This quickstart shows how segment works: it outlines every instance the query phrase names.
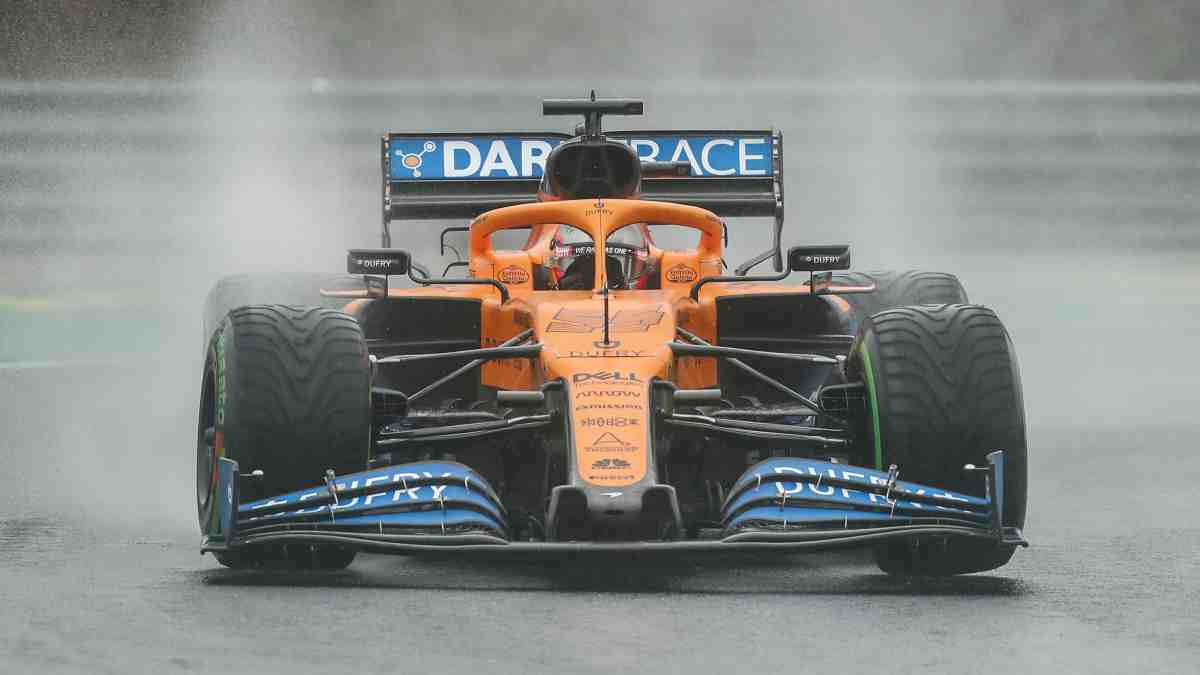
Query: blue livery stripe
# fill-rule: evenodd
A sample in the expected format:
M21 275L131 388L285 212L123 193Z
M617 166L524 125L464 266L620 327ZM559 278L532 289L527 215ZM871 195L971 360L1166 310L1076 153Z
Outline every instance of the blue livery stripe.
M426 496L435 497L443 491L434 486L452 486L485 498L498 513L503 513L503 508L498 497L489 484L469 467L455 462L434 461L406 464L340 476L333 480L341 502L352 500L355 496L343 496L343 492L349 491L354 495L366 495L404 491L413 495L412 500L419 499L413 490L419 487ZM321 486L243 504L239 508L239 515L250 516L260 511L265 513L310 508L331 502L328 488ZM372 502L379 503L380 499L375 497Z
M788 503L793 503L798 507L815 503L833 508L841 507L845 510L870 511L884 513L928 517L951 516L986 522L990 516L987 510L979 511L901 498L894 494L894 505L882 495L849 488L801 482L784 483L772 481L743 491L724 508L725 520L752 506L773 506L777 509L788 508Z
M797 480L812 482L819 477L824 481L833 479L854 488L866 490L878 489L887 484L888 473L855 466L801 458L771 458L755 465L746 471L736 482L726 501L731 502L744 490L771 482L785 483L789 489L795 489ZM907 481L897 481L892 493L893 498L906 497L919 500L924 503L939 503L952 508L987 509L991 503L986 499Z
M343 518L338 518L336 526L355 527L381 525L386 528L437 528L443 526L447 528L475 526L491 530L503 536L504 528L500 523L482 513L464 509L446 509L448 510L414 511L410 512L381 514ZM328 531L331 526L322 524L321 531Z
M779 526L797 527L823 525L825 530L840 526L880 524L901 526L921 522L930 522L938 520L948 524L957 519L950 517L939 518L928 516L903 516L884 513L834 509L796 507L760 507L746 510L725 524L726 531L751 529L752 525L765 522ZM971 522L960 522L955 524L970 526Z
M516 134L433 134L425 138L415 135L391 136L387 142L388 180L396 182L419 181L540 179L544 171L546 158L553 148L566 139L560 135ZM645 133L613 132L607 137L633 148L642 159L657 161L687 161L691 166L691 175L702 177L765 177L774 176L771 135L710 132L690 133Z
M390 486L386 490L353 497L343 497L337 505L320 505L253 516L239 520L239 526L299 521L306 522L341 522L346 517L367 512L382 510L401 512L424 510L439 510L443 508L471 508L488 514L502 522L504 517L499 508L478 491L468 491L460 485L426 485L406 489Z

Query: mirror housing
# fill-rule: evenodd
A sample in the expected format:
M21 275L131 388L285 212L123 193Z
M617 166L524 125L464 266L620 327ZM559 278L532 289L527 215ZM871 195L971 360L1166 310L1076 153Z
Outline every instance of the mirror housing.
M836 270L845 270L850 268L850 249L848 245L828 245L826 246L798 246L790 248L788 254L788 263L791 271L802 272L818 272Z
M400 276L409 274L411 262L411 256L409 252L398 249L349 249L347 260L347 272L351 274L390 276Z
M408 251L397 249L349 249L347 259L347 272L351 274L362 274L367 298L386 298L389 294L387 276L409 275L411 267L411 255Z

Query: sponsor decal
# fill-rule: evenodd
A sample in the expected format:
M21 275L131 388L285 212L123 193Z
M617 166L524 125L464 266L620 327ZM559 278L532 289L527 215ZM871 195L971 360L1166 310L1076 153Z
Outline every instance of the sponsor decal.
M568 244L555 246L553 250L555 256L562 257L591 256L595 255L596 248L594 244L590 243L580 243L578 244ZM605 245L605 251L606 255L627 256L631 253L629 248L610 245ZM633 251L638 258L649 258L649 250L635 249Z
M488 362L484 367L491 368L510 370L522 373L527 370L532 370L532 363L527 359L499 359ZM500 338L488 336L483 338L481 343L483 347L497 347L503 342Z
M630 463L620 458L601 458L592 463L592 469L627 469L630 465Z
M603 310L590 311L561 308L547 327L547 332L580 333L588 333L603 327Z
M583 446L579 462L582 468L590 466L591 470L582 472L582 477L593 484L612 485L628 484L637 480L644 472L645 459L641 454L642 450L639 446L631 444L610 431L605 431L594 438L591 444Z
M574 394L574 398L601 397L614 397L637 398L641 398L642 394L640 390L636 389L629 389L627 390L585 390Z
M601 371L603 372L579 373L572 374L572 383L576 384L583 383L610 383L615 384L638 383L644 382L636 376L638 375L632 372L624 373L617 371Z
M569 350L564 358L648 358L649 356L644 350L630 350L608 349L606 350L585 351L577 350Z
M588 480L595 483L628 482L635 480L635 474L628 472L630 463L618 458L604 458L594 461L591 467L593 472L586 476ZM625 473L611 473L614 471L625 471Z
M421 177L421 173L420 168L423 162L423 158L425 154L436 150L436 143L432 141L425 141L422 145L420 152L409 153L405 152L401 149L395 149L394 154L401 168L410 172L413 177L417 178Z
M842 259L842 256L834 255L807 255L803 257L803 261L810 264L822 265L839 263Z
M393 254L377 253L369 251L359 251L351 250L348 255L348 264L347 269L349 273L356 274L401 275L406 273L409 260L407 253L400 251Z
M490 363L493 367L512 370L520 373L532 368L526 359L498 359Z
M664 316L664 312L657 308L651 309L632 309L620 310L611 316L610 323L610 331L617 332L647 332L650 327L658 325Z
M546 156L563 139L552 136L533 136L521 137L485 135L473 137L445 138L439 141L431 139L391 138L388 144L390 163L389 173L392 180L420 179L437 180L538 178L544 173Z
M612 432L606 432L595 438L590 445L583 446L584 451L588 453L635 453L639 451L639 446L628 443L617 436Z
M627 444L610 432L606 432L593 440L593 445L614 445L623 446Z
M676 283L683 283L695 281L697 277L697 272L686 265L681 263L669 269L666 274L667 280Z
M435 477L431 472L397 472L390 475L384 474L366 478L362 485L367 488L377 484L382 488L389 487L367 495L356 496L351 499L314 507L285 511L248 519L255 520L314 514L328 511L333 512L358 506L360 502L365 506L378 506L412 501L435 502L442 496L448 485L409 486L408 481L417 481ZM251 511L277 506L292 505L301 506L304 502L329 495L327 489L321 488L294 496L272 499L255 505ZM360 485L359 480L351 480L348 485L344 482L335 483L337 490L356 490ZM447 471L439 477L447 478L453 475Z
M631 147L642 159L654 161L688 161L692 176L764 176L774 174L771 162L771 140L768 136L746 137L718 136L658 136L626 135L617 133L605 135Z
M376 271L389 269L391 263L391 259L379 259L355 258L354 262L357 267Z
M575 406L574 410L580 412L594 410L636 410L640 411L645 409L641 404L624 403L620 404L612 403L605 403L603 404L585 404Z
M513 285L520 285L528 282L530 278L529 274L526 270L514 265L502 269L498 276L500 280L506 284Z
M475 135L440 136L436 139L393 137L388 140L389 172L391 180L442 180L540 178L544 174L546 160L552 149L565 140L562 135L546 134L514 135L479 134ZM770 135L700 134L632 134L617 132L606 137L631 147L642 160L688 162L691 176L773 176Z
M833 496L848 500L855 500L854 495L864 495L869 503L892 504L886 496L868 491L802 482L789 483L778 480L775 484L777 496L790 498L808 491L814 495L828 497ZM815 476L828 475L832 478L838 478L837 472L832 469L820 473L811 466L804 468L781 466L776 468L776 472ZM870 484L882 488L887 486L887 480L876 476L845 470L841 470L841 479L847 481L867 479ZM934 498L967 503L969 500L956 496L948 491L928 493ZM906 502L906 506L917 508L931 508L941 510L956 510L942 505L923 505L917 501ZM915 490L912 494L922 496L928 494L924 488Z
M547 332L587 333L603 329L604 316L602 310L581 310L569 308L561 308L555 315L547 328ZM650 327L658 325L665 314L660 307L646 309L621 309L610 316L609 326L611 332L647 332Z
M587 418L580 421L579 426L585 428L591 427L612 428L622 428L634 426L640 426L641 422L640 418L634 417L599 417L597 418Z

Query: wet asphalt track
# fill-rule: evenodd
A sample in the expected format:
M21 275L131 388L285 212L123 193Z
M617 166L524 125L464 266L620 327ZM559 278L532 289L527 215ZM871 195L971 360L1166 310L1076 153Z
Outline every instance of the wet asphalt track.
M363 555L347 572L274 574L232 572L197 554L197 535L166 517L178 504L159 505L157 492L167 486L124 483L117 470L88 485L50 487L54 469L23 473L23 491L10 470L0 482L5 493L27 495L7 504L21 515L0 519L0 670L7 672L133 672L144 671L263 672L401 669L410 672L867 672L1195 672L1200 660L1200 533L1195 526L1196 429L1139 429L1118 433L1034 428L1029 538L1035 543L996 574L906 582L878 574L869 562L853 554L705 562L650 568L633 564L597 567L426 561ZM8 407L3 421L8 443L21 422L18 407ZM134 428L119 433L137 446L152 447ZM1161 469L1137 469L1136 458L1153 455ZM40 447L36 434L17 439ZM51 494L63 501L47 507Z
M838 120L842 135L827 140L825 94L811 92L759 109L793 112L766 116L790 134L789 241L851 240L861 264L914 265L960 272L973 298L996 307L1014 335L1023 370L1031 437L1029 548L996 573L932 581L891 580L854 555L684 563L668 568L631 565L567 568L363 557L344 573L275 575L230 572L199 555L192 500L192 450L199 301L215 274L262 260L213 258L214 248L275 252L282 233L262 208L292 166L209 158L169 144L183 130L224 119L219 111L197 121L149 93L100 91L101 104L53 92L33 96L1 86L0 140L18 151L0 158L13 177L0 212L3 226L0 356L36 368L0 366L0 672L348 672L992 672L1185 673L1200 670L1200 531L1195 514L1199 464L1195 348L1200 322L1200 268L1192 196L1200 177L1178 132L1168 145L1120 126L1130 120L1185 120L1197 99L1084 100L1095 137L1076 138L1076 103L1019 96L999 102L956 94L904 102L913 132L855 146L855 120ZM403 91L373 98L356 93L356 117L331 101L299 101L332 129L291 157L329 180L331 199L309 218L288 210L287 256L338 262L340 246L373 243L373 134L388 126L385 102ZM180 213L161 213L154 192L172 181L221 176L234 176L208 189L227 198ZM749 111L702 107L649 120L645 126L702 126L710 116L750 125ZM79 188L103 166L103 153L116 178L83 195L104 205L86 223L67 216ZM39 149L54 128L68 125L88 135L69 164ZM1014 138L992 110L1005 110L1040 130L1034 139ZM531 127L525 103L501 109L496 126ZM479 126L414 117L395 127ZM761 246L761 235L746 235L735 260ZM68 292L98 279L98 292L81 299ZM73 368L43 367L65 356L88 362ZM104 293L151 299L132 308ZM860 174L878 180L855 192L849 188ZM852 155L831 160L831 153L848 144ZM342 209L354 228L331 220Z

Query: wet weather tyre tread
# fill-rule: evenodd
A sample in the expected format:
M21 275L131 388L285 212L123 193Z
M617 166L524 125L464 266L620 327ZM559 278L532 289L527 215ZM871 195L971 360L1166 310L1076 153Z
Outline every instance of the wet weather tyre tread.
M849 365L852 375L863 376L864 361L861 352L867 350L875 387L882 465L897 464L904 479L981 495L981 480L965 475L964 464L986 465L986 453L1003 449L1006 459L1004 525L1023 527L1025 518L1027 467L1027 443L1019 372L1010 337L993 310L977 305L948 304L896 308L877 313L862 323ZM942 545L885 545L876 550L879 567L890 573L920 575L944 575L986 571L1007 563L1014 549L975 541L954 540Z
M903 306L934 304L968 304L966 291L957 277L951 274L918 270L904 271L855 271L835 274L832 281L836 285L859 286L876 285L876 290L870 293L845 294L841 296L851 305L857 315L864 318L885 310Z
M365 469L370 439L370 367L365 340L358 322L347 314L319 307L279 305L253 305L232 309L214 336L210 356L218 340L223 340L225 388L224 424L217 423L224 439L225 456L237 461L243 475L260 468L264 474L256 486L247 486L254 496L265 497L321 484L327 468L339 474ZM347 566L354 553L340 549L290 546L223 554L217 558L227 566L335 569Z

